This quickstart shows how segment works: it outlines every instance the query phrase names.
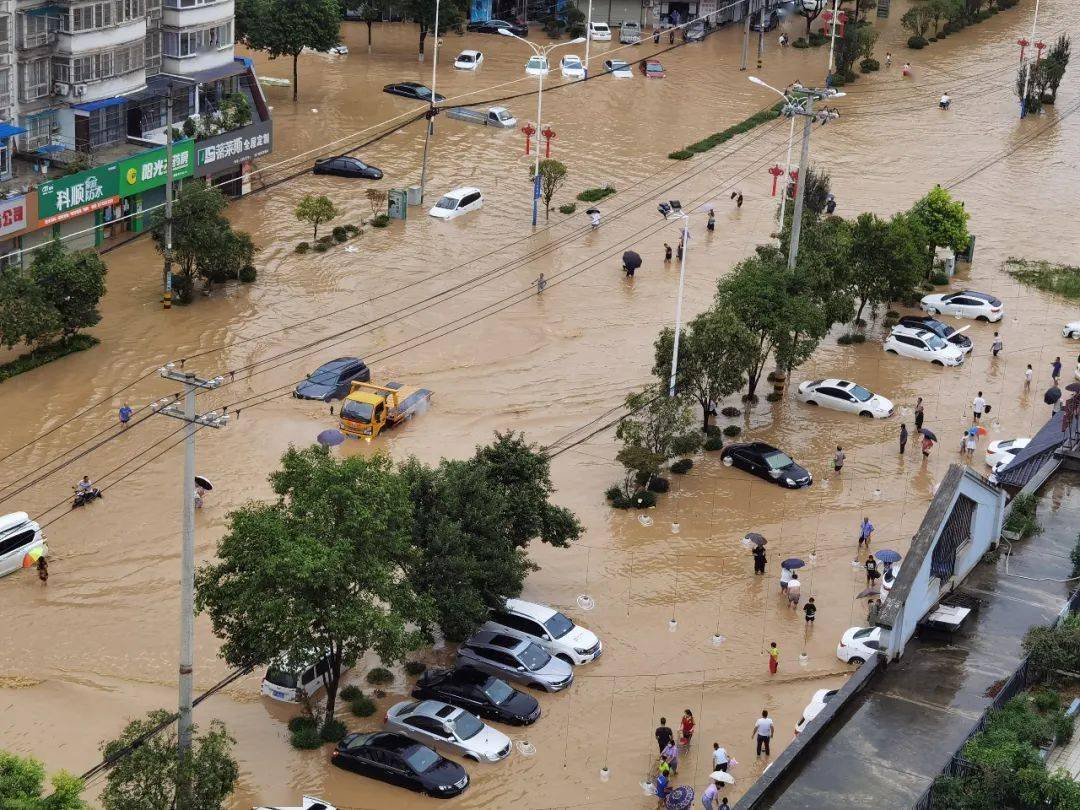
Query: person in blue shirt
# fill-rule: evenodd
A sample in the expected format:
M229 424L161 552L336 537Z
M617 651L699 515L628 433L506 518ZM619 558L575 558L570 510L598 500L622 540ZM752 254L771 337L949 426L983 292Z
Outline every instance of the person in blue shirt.
M119 418L122 429L126 429L133 414L133 411L127 403L126 403L119 408Z
M671 790L671 787L669 778L665 773L661 773L657 776L656 783L656 794L660 804L660 806L663 806Z

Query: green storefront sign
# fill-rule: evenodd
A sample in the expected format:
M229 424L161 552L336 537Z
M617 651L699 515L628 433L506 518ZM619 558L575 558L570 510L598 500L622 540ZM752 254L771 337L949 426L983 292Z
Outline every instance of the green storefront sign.
M111 164L45 182L38 186L38 216L41 224L48 225L83 215L118 202L118 173L116 164Z
M161 147L118 162L118 192L120 197L127 197L165 184L167 175L166 156L166 147ZM195 165L193 140L187 139L173 144L173 179L179 180L193 176Z

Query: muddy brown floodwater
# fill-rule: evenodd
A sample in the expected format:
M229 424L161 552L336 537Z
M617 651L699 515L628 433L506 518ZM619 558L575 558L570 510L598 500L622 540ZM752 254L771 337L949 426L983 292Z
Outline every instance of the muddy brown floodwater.
M113 251L98 348L12 380L0 388L4 455L44 432L45 437L5 461L0 474L4 510L43 515L53 555L48 587L26 572L0 581L0 747L43 757L50 769L86 770L129 717L175 702L181 457L170 421L153 417L50 476L50 461L112 424L123 399L138 408L172 390L154 375L108 398L164 361L204 353L188 366L208 375L242 369L202 407L240 404L239 417L226 430L199 436L198 469L219 484L197 518L199 558L211 557L229 509L269 493L265 478L289 442L307 443L333 422L323 406L274 397L323 360L345 353L365 356L378 378L421 384L436 392L430 411L370 446L346 445L345 452L461 456L497 429L517 428L539 443L581 438L648 376L654 334L673 317L678 268L662 264L663 242L675 243L679 225L658 219L655 202L676 197L694 213L687 273L686 314L707 306L717 278L771 234L775 210L767 167L785 158L788 126L770 123L682 164L664 156L774 101L738 70L739 32L726 29L705 42L662 54L667 79L601 79L544 94L545 119L558 131L554 153L571 171L561 203L581 189L611 181L620 193L602 203L603 227L590 232L583 215L558 215L532 234L522 136L440 119L430 155L429 195L466 183L484 190L483 211L443 224L413 208L409 221L363 234L358 250L296 256L292 247L309 236L290 214L299 196L313 190L333 196L353 222L368 213L362 183L305 175L233 205L231 215L259 244L259 281L165 312L159 308L159 259L146 239ZM510 736L537 749L494 766L469 766L474 781L458 807L651 807L640 787L655 753L652 732L661 714L673 721L689 707L700 725L677 781L704 788L714 739L740 759L730 797L740 796L765 766L752 754L751 723L764 707L776 718L779 751L815 689L840 686L850 671L834 657L842 630L865 621L861 575L852 565L857 527L864 513L876 523L875 546L905 551L936 483L951 462L976 389L993 405L989 439L1031 434L1048 414L1040 399L1056 354L1071 375L1076 344L1061 338L1061 323L1077 318L1076 308L1015 284L1000 271L1009 254L1076 262L1075 189L1080 178L1076 71L1070 71L1055 108L1020 122L1013 93L1017 38L1031 26L1030 9L1013 10L917 53L903 49L898 2L877 49L894 53L894 67L848 87L840 120L814 131L813 162L830 171L841 214L900 211L937 182L952 183L972 214L977 259L956 280L1003 298L1007 317L998 325L971 323L976 350L962 370L942 369L882 354L879 327L863 346L838 346L833 334L791 382L831 375L856 380L899 403L900 418L873 422L809 409L790 398L754 407L734 424L785 449L816 474L811 490L784 492L703 456L651 513L652 525L606 507L601 493L619 474L610 430L562 453L552 462L560 501L582 516L586 535L569 551L534 546L538 570L524 596L555 605L602 636L606 653L564 693L542 697L542 720ZM349 57L303 56L299 104L287 88L267 88L275 116L276 152L260 166L270 180L327 152L333 138L351 146L413 106L379 91L389 80L430 79L430 67L416 63L414 26L378 26L370 57L362 24L343 26ZM329 767L328 751L295 752L285 738L290 708L262 700L253 674L199 706L196 719L222 718L236 737L242 777L232 806L295 802L305 791L344 808L411 808L429 801ZM492 36L446 37L438 90L467 102L527 91L524 47ZM423 128L415 124L359 152L387 173L382 188L418 183ZM825 50L779 50L772 33L760 75L777 87L824 76ZM821 608L812 632L780 602L777 561L792 555L814 560L801 577ZM918 395L927 401L927 423L943 440L928 462L896 453L895 434ZM205 689L227 673L207 623L197 623L196 687ZM102 503L68 514L68 488L83 474L111 487ZM1069 0L1047 0L1040 11L1044 39L1076 27ZM769 538L769 575L755 580L741 536L752 529ZM485 50L486 62L475 74L452 71L449 57L467 45ZM375 728L382 709L409 690L402 672L371 720L343 717L354 730ZM631 284L622 279L617 257L632 246L646 261ZM779 674L769 677L764 649L774 639L781 649ZM255 57L260 73L287 77L290 65ZM841 478L832 475L829 461L838 442L849 458ZM528 120L534 97L506 102L519 119ZM1002 332L1005 354L992 362L988 348L994 328ZM542 298L527 294L540 271L551 280ZM718 230L706 233L702 209L713 203ZM1025 364L1036 368L1032 393L1022 390ZM943 90L955 98L950 113L935 108ZM70 421L85 405L104 397L108 404ZM898 66L910 56L915 78L901 80ZM353 330L303 351L296 349L344 329ZM740 210L727 197L733 189L746 196ZM584 593L596 602L589 612L577 606Z

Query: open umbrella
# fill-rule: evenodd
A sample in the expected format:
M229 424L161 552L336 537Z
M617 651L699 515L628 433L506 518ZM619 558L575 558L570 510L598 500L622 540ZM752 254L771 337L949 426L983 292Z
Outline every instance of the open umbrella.
M206 477L199 475L195 475L194 480L196 486L206 491L212 491L213 487L212 482Z
M921 433L927 438L934 442L938 442L938 439L934 433L930 429L926 428L922 428Z
M337 446L345 442L345 437L340 431L333 429L321 431L316 438L319 444L328 447Z
M1065 390L1073 393L1080 392L1080 383L1076 382L1068 384L1065 388Z
M977 426L972 429L973 435L980 436L985 436L988 432L986 428L982 426Z
M761 534L752 532L744 536L744 541L748 542L756 546L763 546L767 544L767 540Z
M600 213L599 209L598 209L594 207L587 209L585 213L588 215L594 214L598 214Z
M902 558L902 554L890 549L879 549L874 555L878 560L884 563L894 563L899 562Z
M858 599L865 598L871 596L877 596L881 594L879 588L873 587L868 587L858 593L855 598Z
M37 546L26 552L22 561L22 568L29 568L35 566L44 553L44 546Z
M642 258L637 252L630 250L623 253L622 261L625 267L636 270L638 268L642 266Z
M790 570L795 570L805 566L805 562L798 558L788 558L781 563L781 567Z
M1044 393L1044 402L1048 405L1053 405L1061 398L1062 394L1060 388L1053 386Z
M676 787L668 794L665 805L668 810L688 810L693 803L695 792L692 786L681 785Z
M724 784L735 784L735 779L730 773L723 771L715 771L710 774L709 778Z

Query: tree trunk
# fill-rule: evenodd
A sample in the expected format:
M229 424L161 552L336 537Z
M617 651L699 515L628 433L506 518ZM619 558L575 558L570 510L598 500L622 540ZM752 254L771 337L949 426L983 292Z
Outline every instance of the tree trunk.
M707 400L701 404L703 409L703 432L707 434L709 427L709 404Z
M860 300L860 304L857 311L855 318L856 323L860 320L862 312L867 302L867 298L863 297Z
M372 52L372 22L368 21L367 24L368 41L367 46L368 53L371 54Z
M298 59L299 53L293 53L293 100L294 102L298 101Z
M336 704L336 700L341 674L341 657L340 653L332 653L331 656L329 673L330 677L326 684L326 713L324 725L330 723L334 718Z
M427 27L421 26L419 35L418 58L418 62L423 62L425 58L425 41L427 34Z
M313 241L317 240L317 232L319 223L317 221L314 225Z

